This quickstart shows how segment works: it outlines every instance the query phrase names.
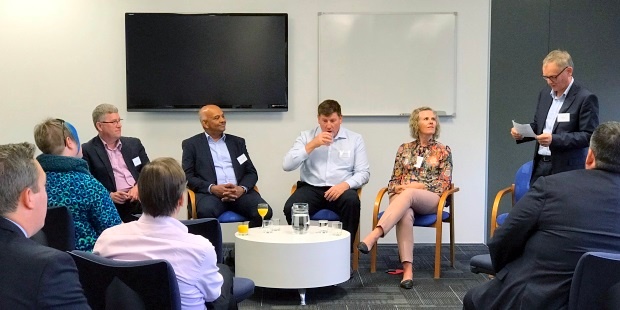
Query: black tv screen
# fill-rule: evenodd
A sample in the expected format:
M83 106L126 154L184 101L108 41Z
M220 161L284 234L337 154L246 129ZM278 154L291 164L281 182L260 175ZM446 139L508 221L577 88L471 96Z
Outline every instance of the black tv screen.
M226 111L288 111L288 56L287 51L288 15L284 13L262 14L183 14L161 13L125 13L127 111L151 111L196 110L206 104L216 104Z

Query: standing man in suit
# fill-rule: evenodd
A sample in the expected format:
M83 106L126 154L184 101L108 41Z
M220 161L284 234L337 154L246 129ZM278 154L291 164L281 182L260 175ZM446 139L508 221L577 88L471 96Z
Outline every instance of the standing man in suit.
M288 224L292 222L291 214L292 204L296 202L308 202L310 216L322 209L328 209L334 211L341 219L344 229L350 233L352 246L359 225L360 211L360 200L356 190L368 182L370 174L368 161L364 142L362 136L341 126L342 122L341 108L338 102L334 100L325 100L319 105L317 118L319 126L302 132L284 158L283 165L284 171L292 171L300 167L300 180L297 184L297 189L285 203L284 211Z
M0 265L2 269L0 276L0 309L90 309L84 296L75 263L69 254L39 244L28 239L43 227L47 210L46 175L39 164L34 158L34 145L27 143L0 145L0 218Z
M226 119L222 110L217 105L206 105L200 109L199 116L204 132L182 141L182 163L188 182L188 187L196 193L197 214L199 218L211 217L216 218L226 211L230 210L250 219L250 227L257 227L262 225L262 220L257 210L257 204L266 202L254 188L258 180L257 172L249 156L244 139L230 134L224 134L226 127ZM271 218L272 212L270 206L266 219Z
M464 298L464 309L567 309L572 276L579 259L587 251L620 252L620 226L618 222L620 215L620 122L609 122L600 125L593 133L586 159L585 170L581 169L539 178L530 190L512 209L505 223L497 229L488 245L496 278L470 290Z
M539 93L537 106L534 120L530 125L537 136L533 138L524 138L515 128L511 128L511 136L519 143L536 140L533 169L530 184L534 183L538 177L578 169L583 169L585 162L589 141L592 133L599 123L598 112L598 97L573 80L573 61L568 52L560 50L553 50L543 59L542 74L550 89L546 88Z
M110 192L110 196L114 203L123 222L129 222L137 219L133 214L141 213L140 203L138 199L138 188L136 184L142 167L150 161L139 138L121 136L122 121L116 107L110 104L100 104L92 112L93 124L99 134L83 145L83 157L88 163L91 174Z

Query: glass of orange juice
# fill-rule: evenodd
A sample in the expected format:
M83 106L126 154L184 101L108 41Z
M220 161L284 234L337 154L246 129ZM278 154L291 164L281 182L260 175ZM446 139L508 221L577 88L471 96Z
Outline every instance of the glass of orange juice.
M241 235L248 235L249 225L249 221L243 221L245 222L240 222L238 225L238 234Z
M266 203L259 203L257 207L257 210L263 221L263 226L262 224L263 229L265 227L264 223L264 219L266 215L268 212L268 204Z

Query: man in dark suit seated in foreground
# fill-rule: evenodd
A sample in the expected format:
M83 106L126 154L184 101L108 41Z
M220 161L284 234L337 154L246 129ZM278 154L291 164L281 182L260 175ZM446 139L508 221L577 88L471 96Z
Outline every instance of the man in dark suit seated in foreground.
M226 119L222 110L217 105L206 105L200 109L199 116L204 131L182 142L182 163L188 182L188 188L196 193L197 214L199 218L216 218L226 211L232 211L250 219L250 227L257 227L262 225L262 220L257 210L257 204L266 202L254 188L258 180L258 175L248 153L244 139L230 134L224 134L226 127ZM270 219L273 213L270 206L265 219Z
M512 209L505 223L497 229L494 236L488 244L496 278L470 290L463 299L464 309L567 309L572 277L578 261L583 254L589 251L620 252L620 165L620 122L608 122L597 127L592 136L586 159L585 170L576 170L540 177L529 191Z
M43 227L47 210L46 175L39 164L34 158L34 146L28 143L0 145L0 265L3 269L0 273L0 309L90 309L84 296L75 263L69 254L39 244L28 239Z

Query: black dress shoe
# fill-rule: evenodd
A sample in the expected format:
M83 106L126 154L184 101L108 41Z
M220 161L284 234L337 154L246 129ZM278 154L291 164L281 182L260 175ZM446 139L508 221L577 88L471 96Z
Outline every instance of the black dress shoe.
M400 283L400 287L404 289L412 289L414 285L413 284L413 280L405 280L401 282Z
M357 246L357 248L360 252L364 254L368 254L369 252L368 246L363 242L360 242Z

